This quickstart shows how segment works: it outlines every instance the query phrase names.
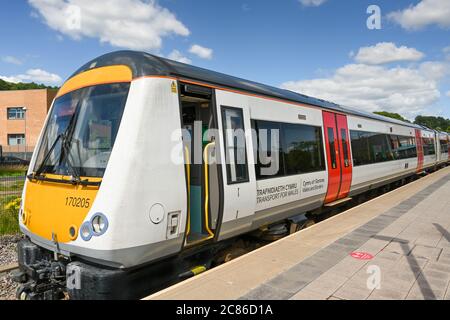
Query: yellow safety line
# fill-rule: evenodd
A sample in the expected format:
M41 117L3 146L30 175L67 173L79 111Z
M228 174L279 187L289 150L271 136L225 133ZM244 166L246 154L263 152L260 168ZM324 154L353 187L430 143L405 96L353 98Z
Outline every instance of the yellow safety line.
M190 200L191 202L190 195L190 156L188 147L185 147L185 159L186 163L187 179L188 198L187 215L187 224L188 222L187 231L187 235L189 235L191 230L190 229Z
M204 164L205 184L205 225L206 229L209 234L210 237L208 239L214 237L214 233L210 230L209 225L208 211L209 207L209 173L208 164L209 166L208 159L208 151L210 147L215 146L215 142L212 142L205 147L204 152Z

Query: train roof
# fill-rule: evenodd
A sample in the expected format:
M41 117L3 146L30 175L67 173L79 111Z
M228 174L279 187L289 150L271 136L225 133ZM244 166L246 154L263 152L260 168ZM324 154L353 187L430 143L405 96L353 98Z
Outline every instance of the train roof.
M316 106L329 110L377 120L424 130L431 130L425 127L375 114L368 112L347 107L327 101L276 87L266 85L198 67L178 62L143 52L133 51L116 51L99 57L87 63L75 72L71 77L95 67L101 67L120 64L129 66L132 71L133 78L137 78L147 76L174 76L203 82L215 85L280 99L288 101Z

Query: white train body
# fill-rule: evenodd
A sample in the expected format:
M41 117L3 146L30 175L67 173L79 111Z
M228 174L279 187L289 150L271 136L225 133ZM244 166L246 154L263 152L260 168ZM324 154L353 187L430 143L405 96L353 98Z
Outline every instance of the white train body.
M84 166L106 159L101 175L81 175L76 178L95 185L88 186L76 181L69 171L65 174L58 173L55 165L37 171L42 161L41 146L37 145L30 167L24 190L20 226L29 243L69 259L68 272L75 270L70 264L78 261L119 270L138 268L207 244L220 242L287 218L319 209L323 206L449 162L449 135L398 121L353 110L312 98L215 73L141 53L119 52L104 56L92 61L71 77L63 87L55 102L78 90L113 83L129 83L129 89L118 129L108 152L98 153L84 162ZM300 132L307 132L311 142L296 149L290 145L282 152L284 173L259 179L257 169L259 152L251 127L263 125L281 127L284 139L291 139ZM202 125L218 131L218 136L203 143L201 153L213 152L219 164L207 164L204 159L197 167L191 164L194 148L187 148L181 134L181 128L195 131L192 120L202 120ZM242 126L245 131L245 146L246 164L242 167L227 165L227 157L225 125ZM380 142L380 150L359 156L351 137L358 137L361 144L390 136L394 139L388 153L381 150L385 142ZM330 147L330 133L323 113L336 117L335 135L346 132L347 153L343 140ZM111 129L107 120L88 122L89 130L97 130L100 136ZM86 208L66 206L71 197L92 200ZM106 68L117 66L129 69L121 75L108 75ZM309 170L302 170L303 157L312 158ZM434 154L428 144L425 151L418 137L434 144ZM80 152L95 152L88 143ZM335 148L337 159L330 158L330 148ZM40 141L41 145L48 133L44 127ZM86 77L98 71L107 76ZM317 154L310 157L304 150L313 150ZM235 153L243 151L227 145ZM22 267L26 269L29 263L22 260ZM54 105L47 121L51 122ZM74 172L83 170L82 163ZM105 220L95 220L100 215ZM72 214L78 218L68 219Z

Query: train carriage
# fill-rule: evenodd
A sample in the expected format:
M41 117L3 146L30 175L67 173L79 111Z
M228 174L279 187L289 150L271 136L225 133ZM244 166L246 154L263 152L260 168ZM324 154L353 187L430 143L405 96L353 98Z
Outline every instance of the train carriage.
M20 272L15 277L21 284L17 297L24 299L56 299L66 292L74 299L125 299L142 297L150 289L164 286L210 265L212 260L240 236L255 230L267 230L278 222L282 234L287 224L306 220L309 215L340 204L359 194L433 168L445 153L445 143L436 144L436 133L423 127L348 108L318 99L138 52L122 51L102 56L88 63L72 75L61 88L53 104L30 164L20 212L20 228L27 238L19 243Z

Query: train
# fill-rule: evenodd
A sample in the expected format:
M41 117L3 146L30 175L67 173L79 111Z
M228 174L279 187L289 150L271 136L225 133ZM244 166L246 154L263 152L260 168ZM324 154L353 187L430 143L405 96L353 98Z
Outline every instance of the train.
M33 154L24 187L18 222L25 238L18 243L19 270L13 277L18 283L17 298L24 300L85 299L138 299L149 293L149 287L159 288L204 271L218 259L245 234L282 235L299 230L309 218L328 208L337 207L362 194L447 165L450 161L450 135L413 124L381 116L297 93L170 60L143 52L119 51L101 56L85 64L65 81L53 102Z

